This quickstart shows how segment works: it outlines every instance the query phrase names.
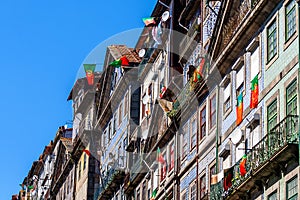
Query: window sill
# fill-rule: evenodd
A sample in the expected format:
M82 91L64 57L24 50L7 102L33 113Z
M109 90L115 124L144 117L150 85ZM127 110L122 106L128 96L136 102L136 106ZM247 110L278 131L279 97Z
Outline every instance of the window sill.
M285 41L283 50L285 51L293 42L297 37L298 36L297 31L295 31L292 36Z
M226 111L225 112L223 115L223 120L226 119L231 112L232 110L232 106L230 106L230 108Z
M266 71L270 68L273 63L277 60L278 56L278 50L276 54L270 61L267 61L266 64Z

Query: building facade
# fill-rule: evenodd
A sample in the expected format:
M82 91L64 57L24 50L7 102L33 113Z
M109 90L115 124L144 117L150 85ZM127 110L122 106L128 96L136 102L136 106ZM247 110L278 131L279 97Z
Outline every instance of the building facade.
M96 74L95 85L88 86L85 77L76 81L68 100L73 100L74 114L72 134L65 139L59 138L60 146L57 142L51 143L51 153L45 150L42 157L43 165L36 161L26 178L42 189L46 179L51 187L36 191L36 196L46 199L74 199L117 200L172 199L176 200L221 199L299 199L299 155L299 2L295 0L243 0L221 1L187 0L189 1L159 0L151 15L156 23L145 26L134 49L121 45L112 45L107 47L103 72ZM129 63L113 66L114 61L125 57ZM45 163L54 158L55 167ZM33 180L34 175L40 177L39 181Z

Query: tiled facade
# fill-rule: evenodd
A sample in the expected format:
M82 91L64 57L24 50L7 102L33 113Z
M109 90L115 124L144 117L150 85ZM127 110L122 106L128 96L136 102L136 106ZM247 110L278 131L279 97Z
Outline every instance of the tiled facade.
M83 79L78 80L71 92L74 108L73 145L69 155L61 166L65 166L57 185L51 183L51 199L137 200L152 199L196 200L201 199L295 199L299 198L299 97L299 36L298 23L299 3L293 0L262 0L204 1L200 0L180 1L163 0L157 2L151 16L156 17L156 25L144 28L134 50L123 45L112 45L107 48L103 72L98 74L95 85L91 87L82 87ZM258 105L250 109L252 81L257 75L258 81ZM130 67L111 67L110 63L125 55L129 59ZM164 28L161 33L162 45L150 35L158 24ZM239 95L243 97L242 120L237 123L237 100ZM161 17L167 10L171 17L162 21ZM195 72L201 67L201 77L195 77ZM146 53L139 57L138 53L143 48ZM83 149L91 151L91 156L87 156ZM176 38L176 33L180 33L182 37ZM36 163L30 173L34 174ZM97 139L88 140L89 135ZM171 28L171 32L165 30Z

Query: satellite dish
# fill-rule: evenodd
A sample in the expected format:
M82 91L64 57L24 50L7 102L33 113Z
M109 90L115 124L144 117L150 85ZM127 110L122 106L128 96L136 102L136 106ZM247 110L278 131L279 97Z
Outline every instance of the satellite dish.
M138 54L140 58L144 56L146 52L146 50L144 49L140 49L138 53Z
M150 98L149 99L149 95L145 95L142 100L143 104L147 104L148 103Z
M241 139L242 137L242 133L241 129L237 128L239 129L236 129L232 135L231 139L232 143L236 145Z
M162 21L164 22L168 20L170 15L169 11L165 11L162 15Z

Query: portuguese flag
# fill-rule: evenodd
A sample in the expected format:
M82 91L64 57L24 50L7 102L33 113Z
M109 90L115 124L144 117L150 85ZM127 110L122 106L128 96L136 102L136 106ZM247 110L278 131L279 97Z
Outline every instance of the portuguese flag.
M146 26L153 24L156 24L154 17L149 17L147 18L142 18L143 21Z
M122 56L122 57L110 63L109 66L112 66L118 68L122 66L129 66L129 61L126 56Z
M246 172L247 174L246 165L247 157L245 154L242 158L241 162L240 163L240 174L241 176L245 176Z
M236 125L238 125L242 122L243 116L243 94L241 93L237 98L237 104L236 108L237 114Z
M96 64L82 64L84 65L84 69L86 74L87 81L89 85L93 85L94 83L94 73L96 66Z
M85 152L89 157L91 155L90 151L86 149L84 149L83 152Z
M155 200L156 195L157 193L157 189L155 189L152 193L150 200Z
M251 97L250 108L257 108L258 102L259 91L258 82L258 76L257 74L251 82Z
M203 77L203 68L205 65L205 58L202 58L202 59L199 65L196 70L198 74L202 77Z
M157 153L157 161L162 164L166 163L165 162L164 158L161 152L159 147L158 146Z
M224 170L224 179L223 186L225 191L226 191L232 186L233 172L233 167L230 168L226 170Z
M197 69L196 69L193 74L193 82L196 82L201 79L201 75L197 72Z

